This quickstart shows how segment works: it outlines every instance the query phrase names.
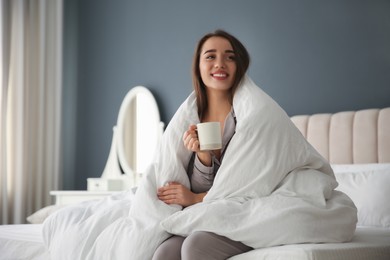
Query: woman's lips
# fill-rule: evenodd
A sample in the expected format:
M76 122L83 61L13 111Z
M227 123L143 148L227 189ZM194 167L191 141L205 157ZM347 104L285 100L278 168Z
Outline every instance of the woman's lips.
M210 75L214 78L222 80L225 79L229 76L229 74L225 72L216 72L214 73L213 73Z

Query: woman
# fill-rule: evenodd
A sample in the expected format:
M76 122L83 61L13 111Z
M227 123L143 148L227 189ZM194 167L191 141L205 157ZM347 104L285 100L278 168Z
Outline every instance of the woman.
M328 162L310 145L280 106L248 77L244 75L250 62L246 50L237 40L225 32L218 31L205 36L199 43L194 58L194 80L196 93L191 93L178 109L166 129L160 145L160 150L152 166L148 168L135 194L127 192L107 200L70 207L50 216L45 222L43 229L43 239L53 259L69 259L69 251L73 259L225 259L251 250L284 244L317 243L329 243L349 241L353 237L357 220L357 211L352 201L343 193L334 191L338 184ZM219 121L223 127L223 145L221 150L206 152L200 151L194 122ZM181 211L177 204L187 208Z
M158 190L158 198L168 204L176 204L186 207L203 201L204 197L213 184L214 178L222 161L230 140L234 134L236 124L234 110L232 106L234 94L249 65L250 58L246 49L235 37L221 30L217 30L213 33L207 34L199 41L194 55L193 68L193 83L197 99L198 115L201 122L220 122L222 134L222 149L211 151L201 151L195 125L190 125L183 137L184 146L194 153L187 168L191 184L191 190L177 182L171 182ZM195 232L187 237L173 236L162 243L155 253L153 259L224 259L253 249L240 242L234 241L222 236L206 232Z

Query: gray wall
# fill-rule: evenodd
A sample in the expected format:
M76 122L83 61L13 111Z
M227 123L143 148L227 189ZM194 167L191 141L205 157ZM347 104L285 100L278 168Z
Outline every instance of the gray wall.
M65 4L64 125L64 189L86 189L86 178L100 176L105 165L111 143L112 127L115 123L121 101L129 89L137 85L147 86L155 96L160 109L162 120L167 123L181 103L191 91L191 79L190 74L192 55L197 41L203 34L218 28L224 29L238 37L249 50L252 60L249 75L291 115L338 111L390 106L390 0L274 0L270 1L250 0L241 1L231 0L200 0L194 1L172 0L141 0L67 0Z

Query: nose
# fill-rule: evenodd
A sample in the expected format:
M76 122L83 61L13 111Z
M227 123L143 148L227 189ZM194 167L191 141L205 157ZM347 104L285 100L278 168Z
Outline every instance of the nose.
M217 58L214 66L216 67L214 68L225 68L225 62L223 58Z

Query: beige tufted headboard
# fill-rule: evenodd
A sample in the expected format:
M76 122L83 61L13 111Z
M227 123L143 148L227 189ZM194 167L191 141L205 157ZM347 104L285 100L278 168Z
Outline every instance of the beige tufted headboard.
M291 119L308 141L332 164L347 164L370 163L390 163L390 107L382 109L369 109L356 111L340 112L333 114L300 115L291 117Z

